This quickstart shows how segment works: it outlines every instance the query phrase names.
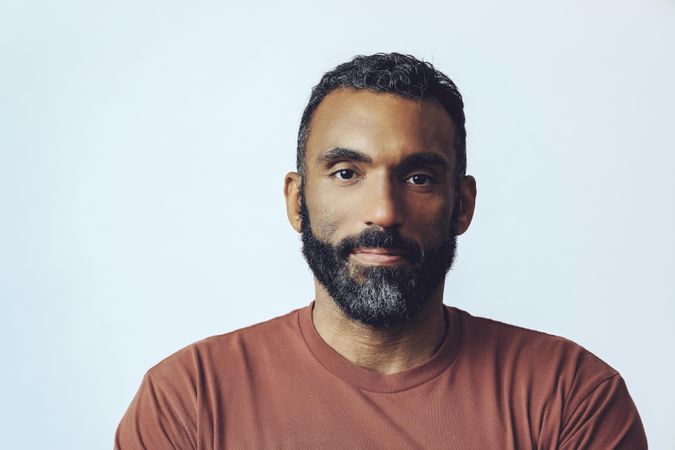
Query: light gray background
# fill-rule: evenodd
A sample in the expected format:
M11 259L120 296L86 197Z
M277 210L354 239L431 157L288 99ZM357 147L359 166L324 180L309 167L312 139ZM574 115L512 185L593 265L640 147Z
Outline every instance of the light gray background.
M478 179L478 204L473 226L460 240L458 260L448 279L446 302L473 313L567 337L580 343L622 372L642 416L652 449L675 449L673 364L675 184L672 176L675 160L675 4L672 0L598 1L363 1L232 4L225 1L60 1L0 0L0 270L2 366L0 373L0 447L4 449L111 449L114 430L148 368L181 347L199 339L274 317L311 302L311 276L299 253L299 240L286 221L282 195L282 176L294 167L296 129L310 89L323 72L356 54L398 50L432 61L455 80L465 97L470 171Z

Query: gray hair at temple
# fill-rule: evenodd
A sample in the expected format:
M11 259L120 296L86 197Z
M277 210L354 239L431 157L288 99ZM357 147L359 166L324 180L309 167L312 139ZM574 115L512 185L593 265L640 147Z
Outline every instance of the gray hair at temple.
M456 156L456 181L460 181L466 173L466 136L464 106L461 94L452 80L434 67L431 63L422 61L410 55L395 53L379 53L367 56L360 55L324 74L319 83L313 87L310 98L301 118L297 146L297 171L301 176L305 176L305 162L306 144L311 131L310 124L313 113L324 97L337 88L346 87L358 89L365 89L376 92L392 93L406 98L417 99L433 98L440 102L453 121L457 129Z

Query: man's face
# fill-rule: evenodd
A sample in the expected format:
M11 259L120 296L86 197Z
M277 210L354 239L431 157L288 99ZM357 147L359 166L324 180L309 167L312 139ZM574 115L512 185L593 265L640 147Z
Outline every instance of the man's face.
M306 171L301 190L301 206L303 253L316 277L336 303L348 317L369 325L384 326L412 317L442 282L453 261L457 230L456 198L455 155L456 130L452 121L438 101L409 99L389 94L343 88L331 92L315 110L306 147L305 163Z

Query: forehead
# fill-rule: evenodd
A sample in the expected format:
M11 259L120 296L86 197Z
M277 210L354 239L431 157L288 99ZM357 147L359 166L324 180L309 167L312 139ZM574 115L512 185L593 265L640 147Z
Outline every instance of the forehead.
M314 112L310 125L310 132L307 143L306 157L308 162L319 156L322 152L335 147L353 148L369 153L374 153L395 158L416 151L433 151L441 153L454 165L456 142L456 128L452 120L439 102L434 99L411 99L388 93L375 92L350 88L339 88L328 94L322 101Z

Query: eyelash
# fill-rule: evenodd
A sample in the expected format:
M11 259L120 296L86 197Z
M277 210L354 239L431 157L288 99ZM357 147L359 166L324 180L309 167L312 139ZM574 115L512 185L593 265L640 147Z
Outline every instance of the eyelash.
M406 177L406 182L416 177L424 177L427 181L428 182L423 184L409 183L417 186L426 186L432 184L433 184L434 180L432 176L425 174L419 173L421 174L415 174L407 178Z
M356 175L356 171L355 171L351 169L341 169L336 171L331 174L331 177L337 178L339 180L343 181L347 181L351 180L354 175ZM337 176L342 172L348 172L353 176L349 178L341 178Z

